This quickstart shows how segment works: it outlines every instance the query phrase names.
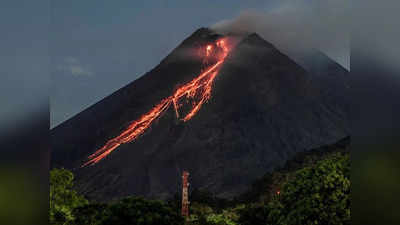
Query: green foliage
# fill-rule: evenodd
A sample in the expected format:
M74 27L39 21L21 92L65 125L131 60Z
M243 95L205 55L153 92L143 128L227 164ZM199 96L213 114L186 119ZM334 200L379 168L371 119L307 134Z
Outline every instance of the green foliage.
M149 200L139 197L128 197L116 202L107 204L95 203L74 209L74 215L76 218L74 222L75 225L122 225L126 224L145 225L179 225L183 224L183 218L174 210L166 204L160 201L153 200Z
M50 224L77 225L127 225L131 224L140 225L256 225L300 225L317 224L332 225L341 224L345 225L350 224L350 166L349 153L333 153L325 154L320 152L315 155L304 155L279 170L269 173L254 183L250 191L232 201L218 198L211 193L204 190L193 190L190 196L190 216L186 222L180 215L181 198L177 195L166 203L155 200L147 200L141 197L129 197L118 201L107 203L90 203L73 190L73 174L65 169L55 169L50 172Z
M210 214L204 214L197 216L199 215L191 215L191 216L187 224L190 225L239 225L234 220L225 214L224 213L218 214L212 213Z
M238 222L242 225L265 225L268 217L269 211L267 207L265 205L261 204L248 204L239 212L240 216Z
M235 225L239 224L238 222L239 218L239 214L238 212L244 208L244 205L239 205L234 208L229 208L221 211L223 212L215 215L210 215L212 216L208 217L208 221L216 222L214 223L216 224Z
M73 188L73 182L74 176L70 171L63 169L54 169L50 171L50 203L49 218L50 224L55 225L124 225L128 224L143 225L181 225L184 219L174 210L168 205L160 201L148 200L138 197L129 197L113 203L104 204L100 203L89 203L86 199L79 195Z
M259 201L266 202L270 201L272 197L276 194L276 190L281 186L281 184L287 181L290 174L289 172L284 173L279 171L274 171L276 172L267 173L260 179L258 179L254 182L249 190L238 197L237 200L238 203L244 203L251 204Z
M160 201L154 200L146 200L140 197L128 197L110 205L105 213L108 215L104 221L100 224L125 225L129 224L142 225L179 225L183 223L183 218L179 215L171 208L166 204Z
M248 204L239 212L240 216L239 221L241 225L295 225L322 224L327 225L346 224L350 224L350 162L348 154L335 153L319 161L313 161L313 163L287 176L288 180L281 184L282 188L279 195L276 192L270 201ZM265 192L272 192L269 188Z
M190 218L187 225L236 225L239 218L238 211L239 210L245 206L241 205L235 208L229 208L224 210L220 210L219 214L212 209L208 205L196 203L191 204L191 213Z
M214 225L237 225L237 223L235 222L225 214L212 214L207 217L207 222Z
M267 202L271 201L277 190L281 188L282 184L286 183L288 180L293 178L294 174L299 170L306 167L313 167L319 162L329 157L333 154L340 153L340 152L345 153L349 151L345 146L349 145L350 139L346 138L341 141L335 144L327 146L320 147L309 151L297 153L291 160L287 161L283 167L275 170L271 172L267 173L262 177L254 181L251 186L249 190L235 198L235 203L244 203L249 204L260 201L263 202Z
M282 225L292 225L303 224L301 225L316 224L332 225L341 224L350 224L350 161L348 155L343 155L339 153L317 163L315 166L302 169L295 173L295 177L284 185L280 195L276 196L267 206L268 215L267 224Z
M76 208L73 210L73 214L75 218L74 223L72 224L79 225L100 225L105 223L103 222L107 220L107 219L110 214L108 210L108 205L106 204L97 203L93 203L87 205Z
M88 204L88 201L81 196L77 194L77 192L72 189L74 176L70 171L63 169L54 169L50 171L50 194L49 199L50 203L49 212L49 220L50 224L57 224L55 225L64 224L70 224L75 218L73 214L73 209Z
M193 215L201 216L202 215L208 215L214 213L214 211L209 205L205 204L201 204L197 202L192 202L190 206L190 214Z
M238 224L235 221L237 220L238 216L234 209L225 209L229 206L232 205L232 201L227 200L219 198L214 195L206 190L194 189L190 195L191 202L190 207L190 217L188 223L190 225L234 225Z

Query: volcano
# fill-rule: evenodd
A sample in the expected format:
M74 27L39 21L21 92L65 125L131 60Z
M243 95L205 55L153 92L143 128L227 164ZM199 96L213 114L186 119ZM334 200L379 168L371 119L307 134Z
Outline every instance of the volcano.
M78 190L89 198L105 201L131 195L143 195L148 197L167 198L179 191L182 170L190 171L191 186L211 191L220 197L229 198L244 191L253 180L282 165L297 153L332 144L349 136L349 128L345 103L346 71L319 52L318 58L329 62L327 67L317 67L305 59L302 67L255 33L243 35L222 35L202 27L185 40L151 71L63 123L52 130L52 167L70 168L76 175Z

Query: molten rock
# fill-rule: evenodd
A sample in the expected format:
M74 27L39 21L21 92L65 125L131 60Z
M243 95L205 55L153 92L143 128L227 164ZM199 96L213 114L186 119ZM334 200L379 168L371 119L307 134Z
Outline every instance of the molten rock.
M72 169L77 174L78 190L89 197L100 200L108 200L134 194L152 197L168 197L179 191L182 170L188 170L191 174L191 186L210 190L219 196L229 198L245 190L254 179L283 164L296 153L336 142L349 135L349 131L346 110L339 104L341 95L335 95L319 82L314 81L313 76L256 34L247 35L241 39L231 36L224 37L205 28L201 28L184 41L156 67L145 75L52 130L53 154L52 167L61 166ZM220 40L225 40L230 44L222 45Z

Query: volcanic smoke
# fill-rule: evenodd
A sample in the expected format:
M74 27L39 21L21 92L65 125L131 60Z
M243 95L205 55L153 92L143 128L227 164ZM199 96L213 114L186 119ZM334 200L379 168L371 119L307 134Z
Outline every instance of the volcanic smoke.
M132 122L130 124L121 134L116 137L111 139L102 147L88 157L88 161L81 166L83 167L95 164L106 157L120 145L126 143L134 141L148 129L154 121L161 117L166 110L172 105L176 113L176 117L184 122L188 121L196 115L204 103L210 99L211 95L213 81L218 74L219 70L230 50L230 46L228 46L226 37L216 41L216 43L205 46L204 50L205 52L203 61L203 65L208 67L198 75L196 78L177 89L172 95L164 99L148 112L142 115L139 119ZM186 101L192 103L186 115L181 115L179 111ZM208 62L210 57L216 57L217 62L212 65L208 66Z

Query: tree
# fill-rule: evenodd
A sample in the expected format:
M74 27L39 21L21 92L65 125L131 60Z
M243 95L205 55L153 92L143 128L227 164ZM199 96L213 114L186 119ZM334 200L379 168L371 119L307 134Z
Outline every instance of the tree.
M294 178L290 180L284 185L282 190L267 206L268 213L267 224L280 225L292 225L303 224L301 225L316 224L332 225L341 224L350 224L350 164L349 155L344 155L337 153L330 157L317 163L315 166L307 167L296 172Z
M111 224L114 225L126 225L130 224L141 225L179 225L183 224L183 219L176 211L171 208L166 204L160 201L156 200L147 200L141 197L129 197L121 200L115 203L109 205L107 212L109 214L102 224L107 225Z
M107 204L101 203L92 203L90 204L75 208L73 211L73 215L75 219L73 223L75 225L100 225L104 224L104 223L110 215L109 209Z
M269 211L267 207L265 205L261 204L247 204L244 208L239 211L240 216L239 219L239 224L244 225L265 225L268 217Z
M50 203L49 212L49 220L50 224L58 225L63 224L70 224L74 220L73 209L88 204L88 201L77 193L73 188L73 183L74 175L70 171L63 169L54 169L50 171L50 194L49 199Z

